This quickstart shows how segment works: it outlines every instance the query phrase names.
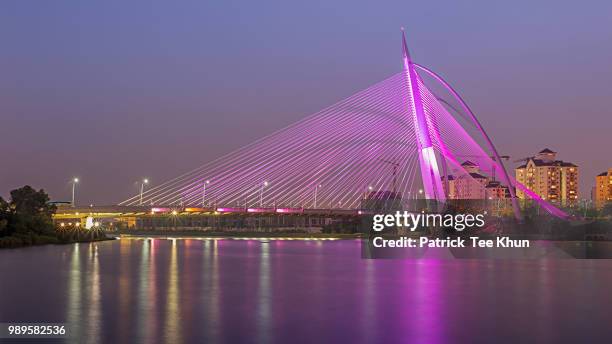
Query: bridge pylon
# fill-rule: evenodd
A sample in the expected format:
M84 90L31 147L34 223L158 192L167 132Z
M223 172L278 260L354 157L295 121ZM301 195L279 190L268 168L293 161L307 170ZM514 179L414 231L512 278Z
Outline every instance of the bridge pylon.
M436 155L430 134L434 130L431 125L426 116L419 87L418 76L408 50L406 40L404 29L402 29L403 73L408 90L407 99L409 99L409 111L412 115L414 124L415 136L417 140L418 153L425 198L442 202L446 201L446 197L442 183Z

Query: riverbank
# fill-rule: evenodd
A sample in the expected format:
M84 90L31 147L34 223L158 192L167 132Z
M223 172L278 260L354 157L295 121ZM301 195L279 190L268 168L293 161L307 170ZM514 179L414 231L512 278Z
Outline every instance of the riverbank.
M147 230L122 230L124 231L109 232L108 236L127 237L125 238L133 237L138 238L142 237L169 238L180 238L184 237L191 238L233 239L281 239L306 240L310 239L331 240L360 239L363 236L359 233L344 234L342 233L300 233L266 232L214 232L192 231L175 231L159 230L155 231Z
M45 245L60 245L77 243L98 242L100 241L115 240L115 238L111 236L103 236L92 238L70 239L62 239L55 236L39 235L29 235L25 236L9 236L0 238L0 249L6 249L27 247Z

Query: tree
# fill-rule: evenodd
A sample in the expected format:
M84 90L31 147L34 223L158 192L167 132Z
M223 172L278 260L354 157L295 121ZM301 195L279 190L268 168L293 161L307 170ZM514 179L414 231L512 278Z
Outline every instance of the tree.
M24 186L24 187L11 191L11 207L16 213L26 215L41 215L50 216L54 213L56 209L55 205L49 204L50 198L42 189L37 191L28 185Z
M1 197L0 198L0 237L8 235L8 224L9 220L10 212L9 204Z
M49 203L50 198L42 189L37 191L28 185L11 191L11 201L9 205L9 210L10 216L8 224L10 231L14 233L19 233L52 234L54 230L52 220L52 216L56 210L56 206Z

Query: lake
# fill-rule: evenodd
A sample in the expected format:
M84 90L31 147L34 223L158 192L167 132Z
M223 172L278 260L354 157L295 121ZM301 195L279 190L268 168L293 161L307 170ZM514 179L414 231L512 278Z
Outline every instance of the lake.
M0 322L39 322L66 323L72 334L65 342L84 343L233 343L237 342L278 343L346 342L351 343L412 343L483 342L512 343L533 341L563 343L588 342L612 342L612 260L361 260L360 242L356 240L321 241L283 240L161 240L125 239L87 244L53 245L0 251Z

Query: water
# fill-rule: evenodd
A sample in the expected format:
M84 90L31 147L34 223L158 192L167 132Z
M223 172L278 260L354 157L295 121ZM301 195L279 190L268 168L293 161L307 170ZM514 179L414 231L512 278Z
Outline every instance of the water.
M0 322L66 322L73 333L70 343L207 343L252 342L270 343L354 342L409 343L482 342L510 343L523 342L612 342L612 260L361 260L359 241L257 241L151 240L124 239L117 241L74 245L37 247L0 251Z

